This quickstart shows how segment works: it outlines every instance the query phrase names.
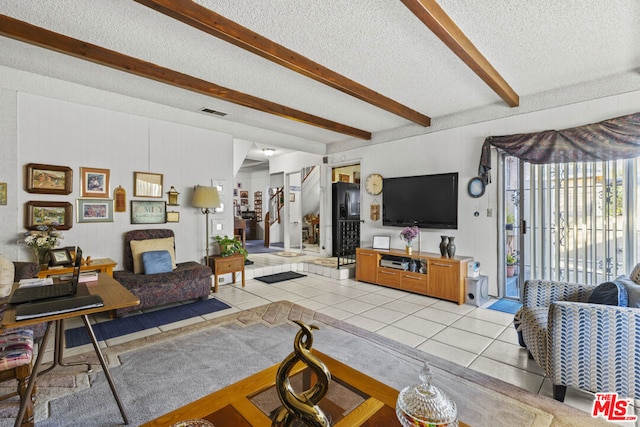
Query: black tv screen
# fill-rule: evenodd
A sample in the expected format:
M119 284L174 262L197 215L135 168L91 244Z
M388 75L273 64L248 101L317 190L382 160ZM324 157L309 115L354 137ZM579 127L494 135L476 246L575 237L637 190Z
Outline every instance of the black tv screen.
M415 225L421 228L444 229L458 229L458 173L439 174L405 177L383 178L383 226L410 226Z

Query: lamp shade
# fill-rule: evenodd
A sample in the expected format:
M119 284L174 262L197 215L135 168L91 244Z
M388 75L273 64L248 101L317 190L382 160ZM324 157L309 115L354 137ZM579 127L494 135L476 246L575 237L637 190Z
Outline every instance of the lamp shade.
M194 207L206 209L209 208L217 208L221 207L219 194L216 187L200 186L196 186L193 196L192 202L192 206Z

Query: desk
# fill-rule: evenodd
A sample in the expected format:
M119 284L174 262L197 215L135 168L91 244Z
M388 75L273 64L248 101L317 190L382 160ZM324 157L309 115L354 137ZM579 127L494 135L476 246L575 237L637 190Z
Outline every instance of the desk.
M114 260L107 258L101 259L92 259L90 264L84 265L81 266L81 271L98 271L102 273L106 273L111 277L115 267L117 264ZM72 274L74 271L73 265L68 267L58 268L52 268L41 270L38 274L38 278L45 278L51 275L55 275Z
M13 328L23 327L44 322L47 324L46 331L41 343L25 395L30 396L33 390L40 366L47 347L51 325L56 322L54 357L54 364L50 369L62 363L63 356L62 352L64 344L64 320L75 317L80 316L91 339L94 349L102 367L125 424L128 424L128 419L105 360L87 315L138 305L139 299L106 273L99 273L97 281L84 283L89 294L99 295L103 299L104 306L100 307L18 321L15 318L15 308L11 307L6 310L1 325L2 330ZM26 410L26 400L24 400L16 419L15 425L20 426Z
M232 273L232 283L236 282L235 272L242 272L242 287L245 287L245 278L244 255L239 253L236 253L232 255L224 257L219 255L209 256L207 259L208 266L212 269L214 276L214 292L218 293L218 276L222 274Z
M278 364L175 410L145 424L141 427L170 426L177 422L189 419L205 419L211 422L217 427L271 427L271 421L266 412L281 406L274 386ZM331 373L332 381L327 395L319 404L325 412L330 414L334 427L377 426L401 427L395 413L395 405L399 392L392 388L316 350L311 351L324 362ZM309 370L304 364L298 364L292 372L291 381L296 381L296 374L301 372L303 377ZM331 396L333 387L338 387L337 399L332 401ZM468 427L466 423L460 422L460 427ZM350 406L351 410L346 412L344 406ZM306 381L304 377L297 381Z
M239 239L242 243L242 247L246 249L246 220L234 216L234 238Z

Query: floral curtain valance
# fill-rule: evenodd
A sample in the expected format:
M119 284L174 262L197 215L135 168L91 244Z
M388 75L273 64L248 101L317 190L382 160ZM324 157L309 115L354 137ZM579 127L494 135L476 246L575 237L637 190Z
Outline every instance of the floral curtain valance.
M534 133L503 136L491 136L486 138L483 144L479 169L479 174L488 184L491 165L491 146L495 146L513 156L534 164L562 163L609 160L640 157L640 112L628 115L614 118L596 123L558 131L552 130Z

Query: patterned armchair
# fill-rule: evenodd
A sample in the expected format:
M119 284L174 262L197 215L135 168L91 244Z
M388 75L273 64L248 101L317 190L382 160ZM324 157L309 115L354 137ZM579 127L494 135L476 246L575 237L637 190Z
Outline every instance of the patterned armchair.
M567 386L594 392L616 392L622 397L640 399L640 308L587 303L596 285L591 285L539 280L527 280L524 285L523 306L515 316L514 321L521 346L526 347L530 356L542 367L553 384L553 396L556 400L564 401Z
M165 273L151 274L138 273L134 272L134 264L131 241L173 238L175 233L169 229L151 229L149 230L133 230L125 233L123 265L124 270L114 271L113 277L126 288L140 299L140 305L116 310L116 316L121 317L125 314L132 311L166 304L174 302L196 299L206 300L211 292L212 282L212 270L207 266L191 261L177 264L177 268Z

